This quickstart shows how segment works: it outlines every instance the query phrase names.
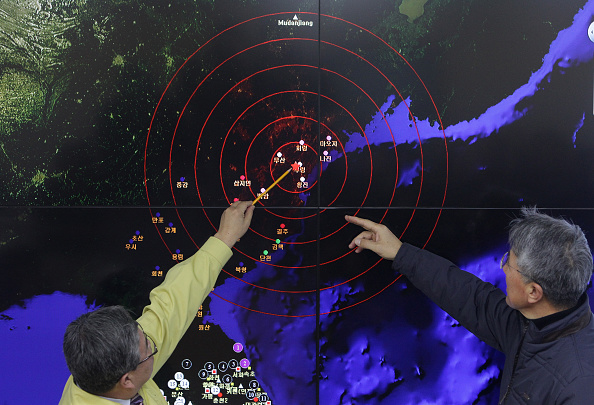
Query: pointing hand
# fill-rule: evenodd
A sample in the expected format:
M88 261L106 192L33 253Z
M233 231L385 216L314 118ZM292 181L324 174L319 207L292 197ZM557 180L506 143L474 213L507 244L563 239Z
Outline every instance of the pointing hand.
M383 258L389 260L393 260L401 247L402 243L385 225L379 224L369 220L347 215L345 218L347 222L360 226L366 230L355 237L349 245L350 249L356 248L355 252L359 253L366 249L371 250Z

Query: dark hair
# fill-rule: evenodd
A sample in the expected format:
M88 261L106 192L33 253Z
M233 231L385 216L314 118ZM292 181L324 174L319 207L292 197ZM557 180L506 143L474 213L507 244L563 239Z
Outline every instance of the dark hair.
M517 263L524 276L537 283L542 287L544 294L553 305L560 309L570 308L576 305L580 297L585 291L592 276L593 263L592 254L584 234L580 227L560 218L555 218L539 212L536 208L522 208L521 217L513 220L510 224L509 243L511 249L517 257Z
M102 395L112 389L124 374L136 368L140 360L138 325L127 310L121 306L109 306L84 314L72 322L67 328L64 336L63 349L67 365L77 385L83 390L95 395Z

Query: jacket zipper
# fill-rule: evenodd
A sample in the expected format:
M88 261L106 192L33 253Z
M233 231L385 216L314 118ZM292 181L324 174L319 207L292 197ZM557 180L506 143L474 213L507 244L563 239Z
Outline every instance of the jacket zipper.
M517 365L520 353L526 333L529 325L529 321L526 320L524 326L520 343L515 356L514 361L511 378L506 390L505 394L499 404L500 405L504 404L510 392L513 381L515 376L515 372Z

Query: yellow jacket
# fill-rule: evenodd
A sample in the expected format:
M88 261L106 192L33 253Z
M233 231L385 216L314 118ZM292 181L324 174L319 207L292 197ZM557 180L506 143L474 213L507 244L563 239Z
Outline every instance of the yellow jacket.
M196 254L175 266L168 271L164 281L150 292L150 304L144 308L143 313L138 320L143 329L155 342L158 348L158 352L154 357L153 377L166 362L194 319L199 307L212 289L223 266L230 258L232 253L225 243L212 236ZM113 402L88 393L77 387L71 375L66 383L59 405L113 405ZM167 404L157 385L152 378L140 390L145 405L163 405Z

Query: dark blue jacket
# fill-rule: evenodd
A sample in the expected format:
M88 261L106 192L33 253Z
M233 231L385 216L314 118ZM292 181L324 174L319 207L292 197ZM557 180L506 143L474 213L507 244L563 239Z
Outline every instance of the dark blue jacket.
M446 259L404 243L392 264L393 269L403 274L420 290L478 338L506 355L501 384L500 403L509 404L594 404L594 322L587 295L577 308L564 317L540 329L533 322L528 320L518 311L506 305L506 297L503 291L471 274L461 270Z

